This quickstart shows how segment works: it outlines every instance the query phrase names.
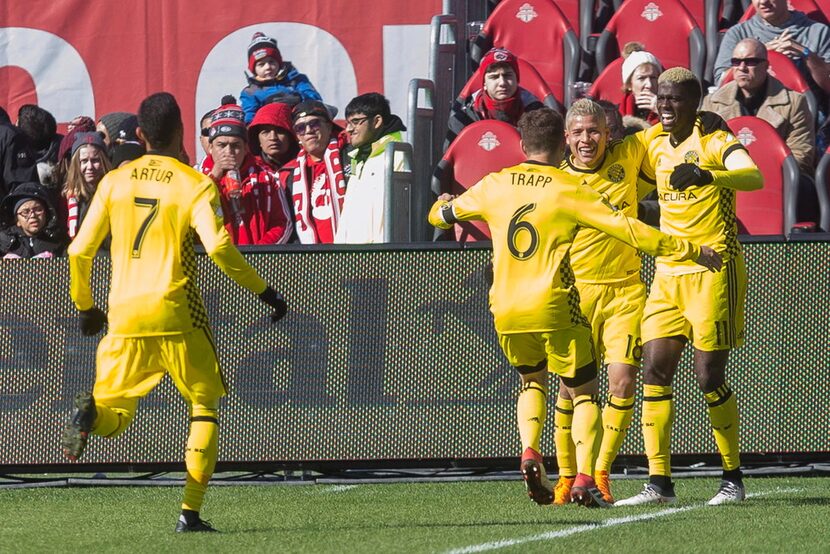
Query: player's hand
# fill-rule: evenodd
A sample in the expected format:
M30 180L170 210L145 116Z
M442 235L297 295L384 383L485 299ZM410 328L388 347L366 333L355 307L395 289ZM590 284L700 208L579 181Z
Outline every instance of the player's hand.
M720 271L722 267L722 258L720 254L713 249L707 246L700 246L700 255L695 261L699 264L714 272Z
M81 333L85 336L91 336L99 333L108 322L107 315L100 309L94 306L91 309L85 310L79 312L79 321Z
M444 202L451 202L456 196L448 193L444 193L439 196L438 196L437 200Z
M279 293L275 291L272 287L268 286L263 292L259 294L259 298L265 303L270 306L275 310L271 317L271 321L275 322L283 318L286 314L288 309L287 304L283 296Z
M683 163L676 166L670 177L669 184L674 190L682 191L691 186L696 186L707 185L713 181L713 177L710 171L702 169L694 163Z

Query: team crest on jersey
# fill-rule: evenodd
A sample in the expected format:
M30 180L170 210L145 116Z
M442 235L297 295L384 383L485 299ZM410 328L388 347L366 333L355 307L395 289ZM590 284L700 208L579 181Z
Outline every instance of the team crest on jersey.
M700 161L700 157L698 153L692 150L685 153L684 158L684 163L691 163L699 165Z
M608 168L607 173L608 178L611 182L618 183L623 181L625 177L625 169L619 163L614 163Z

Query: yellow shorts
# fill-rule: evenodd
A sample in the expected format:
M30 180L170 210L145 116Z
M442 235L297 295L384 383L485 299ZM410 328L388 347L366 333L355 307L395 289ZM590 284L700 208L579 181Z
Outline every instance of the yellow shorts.
M590 364L595 358L590 329L586 326L578 325L566 329L547 332L536 332L499 334L499 343L510 364L515 367L527 366L534 367L546 360L548 371L563 377L571 378L575 376L576 370Z
M606 284L576 283L580 296L580 306L591 325L596 352L602 357L604 364L615 363L622 363L637 367L641 365L642 351L642 343L640 333L640 327L646 296L645 286L638 276L619 284Z
M105 403L122 399L135 399L145 396L159 383L166 372L170 375L177 388L188 403L207 406L218 406L218 399L227 393L222 377L211 336L206 331L199 329L185 334L143 337L131 337L105 336L98 345L96 360L96 380L93 393L96 400Z
M690 339L695 348L704 351L714 351L740 347L744 340L744 307L747 285L747 276L743 257L739 256L724 264L723 270L715 273L708 271L678 275L656 274L646 303L641 330L644 343L655 339L681 335Z

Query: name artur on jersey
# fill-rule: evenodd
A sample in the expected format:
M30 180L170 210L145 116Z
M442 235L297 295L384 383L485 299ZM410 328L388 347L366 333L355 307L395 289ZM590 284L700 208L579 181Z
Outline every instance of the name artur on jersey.
M160 169L143 167L139 170L138 168L134 168L131 173L131 179L136 180L155 181L159 182L170 183L173 176L173 171L169 170L165 171Z
M542 174L537 175L525 173L511 173L512 178L511 185L524 186L544 187L554 179L551 176Z

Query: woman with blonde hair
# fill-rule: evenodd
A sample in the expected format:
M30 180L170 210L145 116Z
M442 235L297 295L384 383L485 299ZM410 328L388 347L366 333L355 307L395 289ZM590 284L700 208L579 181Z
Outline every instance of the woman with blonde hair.
M86 213L93 195L102 177L113 168L106 151L106 146L102 137L99 132L80 132L75 137L62 194L65 200L65 220L67 224L67 230L70 238L74 238Z
M663 69L659 60L652 54L646 51L641 43L632 42L626 44L623 49L622 77L624 97L620 105L620 110L623 116L634 116L644 120L652 125L658 122L659 118L656 112L657 79Z

